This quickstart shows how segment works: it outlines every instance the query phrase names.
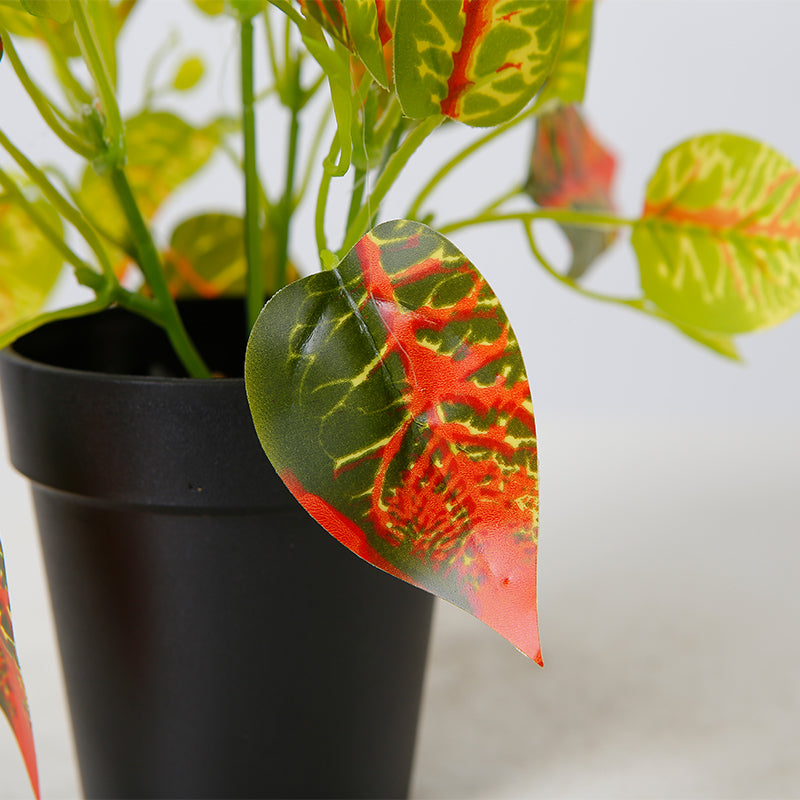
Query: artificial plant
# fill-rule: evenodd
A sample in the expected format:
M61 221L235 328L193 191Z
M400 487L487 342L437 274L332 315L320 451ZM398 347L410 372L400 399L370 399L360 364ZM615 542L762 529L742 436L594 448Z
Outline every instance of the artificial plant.
M727 133L689 138L664 156L646 190L641 217L626 220L615 212L612 190L616 159L596 141L581 112L591 40L593 0L216 0L195 0L195 11L238 31L241 111L192 125L170 109L173 93L191 91L205 67L190 55L165 84L158 59L149 71L141 110L124 119L117 98L118 42L137 0L0 0L0 34L5 50L4 68L13 70L47 127L80 162L77 170L32 163L0 125L0 145L15 166L0 169L0 346L51 320L93 313L116 306L141 314L166 331L188 375L206 379L213 373L185 332L175 297L240 295L251 332L244 371L251 409L264 449L293 494L332 535L374 565L445 597L493 626L533 659L540 660L536 614L538 491L536 438L529 388L515 336L499 303L480 273L444 235L467 227L504 222L524 227L534 262L577 291L657 317L724 356L737 357L733 335L776 324L800 309L800 174L786 159L764 144ZM532 152L509 160L509 190L465 220L445 220L430 198L446 177L492 141L518 125L536 126ZM154 235L153 221L166 200L203 169L220 152L243 174L244 211L239 215L208 209L182 220L167 237ZM424 179L403 220L384 221L380 206L415 151L444 124L489 128ZM579 282L622 229L629 229L641 276L641 297L619 299L590 292ZM36 786L32 739L3 586L0 676L2 701ZM269 94L285 109L286 161L282 186L265 185L258 168L256 142L275 131L256 128L256 107ZM294 221L313 184L316 188L314 230L321 270L300 280L290 257ZM536 222L557 221L573 249L568 271L556 271L538 246ZM84 304L42 311L47 295L65 269L92 295ZM22 40L31 40L49 56L54 81L44 82L27 70ZM334 183L348 187L350 202L335 241L330 236L329 200ZM264 35L271 86L258 88L254 81L255 34ZM302 146L300 127L319 106L326 107L308 147Z

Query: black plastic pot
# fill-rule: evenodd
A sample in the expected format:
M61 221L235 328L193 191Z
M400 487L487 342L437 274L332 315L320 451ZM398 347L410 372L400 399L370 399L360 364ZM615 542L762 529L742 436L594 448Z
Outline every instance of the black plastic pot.
M0 370L12 463L32 481L84 789L88 797L403 797L408 791L433 598L365 564L323 531L290 496L262 453L250 420L242 379L194 380L151 376L176 369L161 331L117 310L97 317L53 324L30 335L0 356ZM211 363L231 374L240 374L245 342L239 304L194 304L184 311Z

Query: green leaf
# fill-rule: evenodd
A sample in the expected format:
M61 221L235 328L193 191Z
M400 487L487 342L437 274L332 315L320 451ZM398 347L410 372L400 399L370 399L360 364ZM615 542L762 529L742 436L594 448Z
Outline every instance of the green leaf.
M173 87L179 91L186 91L192 89L202 80L205 69L202 59L196 56L191 56L183 61L176 73L173 79Z
M672 318L705 331L732 334L776 325L800 309L800 173L785 157L766 145L741 136L721 133L705 135L688 140L666 154L648 185L643 216L635 225L632 242L638 258L644 294Z
M53 20L59 23L67 23L71 18L71 12L68 0L20 0L22 7L29 13L34 16L41 17Z
M544 83L555 61L564 28L567 4L561 0L466 0L462 3L449 0L417 0L399 4L394 39L394 62L396 90L405 114L413 119L443 114L474 126L494 126L511 119L528 103Z
M245 380L256 429L268 457L297 499L332 535L364 559L394 575L438 594L489 624L532 658L540 659L536 606L538 487L536 437L529 387L517 341L499 302L476 268L446 238L417 222L395 221L379 225L358 242L337 268L310 276L285 287L266 305L251 334L245 365Z
M213 298L223 296L243 297L245 293L247 265L244 244L244 222L240 217L223 213L207 213L187 219L176 227L171 237L170 246L163 259L167 281L173 296ZM266 226L262 234L261 247L265 279L265 291L270 294L276 292L275 261L277 250L277 238L273 230ZM293 281L299 276L291 264L288 278Z
M352 51L352 41L350 37L344 7L341 0L299 0L299 4L306 18L314 21L328 33Z
M537 120L530 170L526 191L538 205L544 208L557 208L588 212L613 212L612 187L616 171L616 158L599 143L575 106L564 106L542 114ZM567 276L574 280L585 274L596 258L614 242L617 232L612 229L560 224L571 245L573 257Z
M594 0L568 0L565 30L559 51L552 72L537 99L544 104L552 101L566 105L582 102L584 98L591 42L593 10Z
M378 6L375 0L344 0L348 30L356 53L375 81L384 89L388 89L390 81L384 50L384 46L392 37L385 19L380 17Z
M12 328L18 323L34 316L41 310L61 271L63 260L61 254L22 209L7 200L0 203L0 334ZM41 199L32 201L35 207L55 231L62 232L61 219L47 202Z
M23 681L15 646L3 551L0 543L0 706L11 727L23 757L35 796L40 797L38 775L30 715Z
M220 126L211 124L203 128L195 128L171 113L144 111L126 122L127 163L125 170L141 211L146 219L151 219L169 196L207 163L220 141L222 135ZM78 195L80 207L99 230L125 250L133 252L124 215L108 178L89 167L85 170Z

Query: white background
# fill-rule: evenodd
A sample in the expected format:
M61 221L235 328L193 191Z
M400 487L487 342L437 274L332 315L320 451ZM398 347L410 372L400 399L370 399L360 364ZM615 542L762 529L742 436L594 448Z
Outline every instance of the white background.
M496 226L454 238L499 293L524 347L540 432L542 515L540 562L540 609L546 670L540 671L479 623L447 607L439 609L415 780L417 797L800 797L800 764L795 753L800 727L798 556L796 500L800 441L798 359L800 316L776 329L741 339L746 365L733 364L701 349L660 323L578 297L554 282L533 263L517 230ZM646 183L663 152L691 134L727 129L767 141L800 164L799 58L800 3L757 0L748 2L605 0L598 7L586 108L596 132L621 158L617 199L624 217L638 214ZM27 674L46 797L71 797L77 792L40 561L23 481L6 468L0 475L3 534L21 658ZM170 29L180 27L183 48L200 50L227 66L229 83L213 81L191 103L190 113L200 119L211 104L235 107L233 31L211 38L198 15L178 16L178 3L162 1L137 11L126 34L123 92ZM531 131L526 128L486 153L434 198L443 219L460 217L523 175ZM163 232L191 206L238 207L240 188L221 163L158 219ZM49 140L32 126L25 99L13 91L5 62L0 67L2 127L31 154L51 154ZM383 212L386 218L404 213L412 187L448 154L463 132L454 129L421 154ZM599 264L591 285L626 294L636 293L635 261L625 241ZM0 798L25 796L25 781L9 734L0 729ZM307 270L315 268L307 215L297 228L292 251ZM262 134L261 157L267 176L280 172L280 145ZM129 92L125 107L133 111L139 99Z

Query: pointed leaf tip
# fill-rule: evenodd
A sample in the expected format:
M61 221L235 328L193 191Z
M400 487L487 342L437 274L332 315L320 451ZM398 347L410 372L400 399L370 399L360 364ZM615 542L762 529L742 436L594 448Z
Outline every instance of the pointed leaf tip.
M248 344L245 373L250 408L265 452L298 500L332 535L364 559L467 610L502 634L524 653L541 663L537 622L536 579L538 521L538 480L536 435L529 388L516 337L497 298L472 264L446 238L417 222L395 221L382 224L363 237L334 270L309 276L279 291L263 310Z

